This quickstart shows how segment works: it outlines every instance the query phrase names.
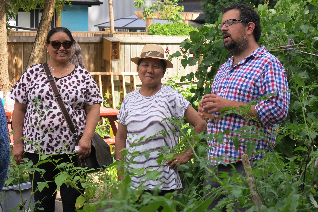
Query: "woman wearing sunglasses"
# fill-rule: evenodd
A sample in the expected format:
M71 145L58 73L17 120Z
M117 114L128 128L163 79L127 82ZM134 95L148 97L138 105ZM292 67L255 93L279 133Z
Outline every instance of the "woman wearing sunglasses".
M43 169L45 173L35 172L33 180L34 199L37 203L34 211L39 211L54 212L56 191L55 177L61 172L61 167L56 168L57 164L74 162L76 164L76 158L72 153L74 152L76 139L70 130L55 98L42 63L30 67L25 71L15 86L11 94L11 98L15 100L15 104L12 119L14 130L15 128L13 153L16 161L21 162L22 158L25 157L37 164L41 155L50 155L49 159L52 161L41 164L37 168ZM50 58L47 62L50 71L53 76L61 97L76 129L77 134L82 136L78 144L79 148L78 153L81 159L87 157L91 151L91 141L98 121L100 117L100 104L102 100L98 87L93 79L86 69L74 65L69 62L72 50L72 46L75 42L69 30L62 27L58 27L50 30L47 37L46 44L46 48ZM63 210L68 212L75 211L75 202L80 192L71 186L62 184L60 191L63 204ZM38 189L38 182L48 182L48 188L46 187L40 192ZM79 186L77 189L82 190L78 183L72 184ZM24 136L24 140L20 139Z

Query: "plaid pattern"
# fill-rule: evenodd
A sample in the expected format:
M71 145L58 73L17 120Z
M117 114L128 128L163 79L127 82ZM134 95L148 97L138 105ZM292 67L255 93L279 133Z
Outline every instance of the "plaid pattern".
M220 67L213 82L211 92L224 98L234 101L248 103L265 95L271 93L277 93L265 100L257 101L255 107L262 124L257 130L264 132L267 139L263 140L255 140L256 144L256 150L270 150L269 141L275 146L276 132L274 132L273 127L282 122L287 118L290 96L288 92L282 92L289 89L285 71L278 59L274 56L266 51L265 47L262 46L245 58L238 64L232 67L233 61L233 56L229 60ZM208 157L213 163L215 158L223 158L222 162L228 163L240 160L242 154L246 153L246 139L240 139L240 143L238 151L236 151L233 141L230 137L237 136L233 133L229 133L224 136L222 145L214 139L208 141L210 148L208 152ZM220 120L217 120L221 113L214 113L215 119L208 121L207 132L213 134L226 131L235 131L246 125L257 125L257 122L246 122L242 117L235 114L223 116ZM256 155L254 153L253 157L256 161L264 156L261 154Z

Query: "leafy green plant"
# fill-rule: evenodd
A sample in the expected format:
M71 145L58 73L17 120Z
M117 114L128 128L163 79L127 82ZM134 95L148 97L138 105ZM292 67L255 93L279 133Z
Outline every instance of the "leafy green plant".
M187 100L191 100L193 93L194 92L196 88L194 84L195 83L190 82L186 82L185 85L181 85L177 83L176 82L180 80L180 78L177 73L177 75L173 76L174 77L169 77L169 78L165 84L167 85L171 85L174 89L179 91ZM193 107L197 107L198 105L198 101L193 104Z
M182 18L180 13L184 10L183 6L179 6L178 3L179 0L166 0L162 1L158 0L148 6L144 6L146 2L144 1L146 0L135 0L134 4L136 8L140 8L141 10L143 7L143 16L144 14L143 20L154 17L154 12L156 11L161 12L159 16L159 18L164 19L166 19L173 22L179 22L183 19Z
M96 127L95 130L95 132L99 134L102 138L110 137L110 132L111 126L109 120L106 118L102 118L102 123L99 122Z
M198 29L182 22L177 22L173 23L167 23L163 24L159 23L152 24L149 26L148 33L150 35L163 35L172 36L170 35L176 36L180 36L185 35L183 36L188 36L191 31L198 31Z
M260 5L265 4L271 8L272 9L275 5L277 1L263 0L242 0L244 1L229 0L223 1L225 0L203 0L202 2L202 6L201 8L205 15L205 22L208 23L215 23L218 19L220 16L222 9L226 6L235 3L243 3L249 6L256 7L257 9L258 5Z

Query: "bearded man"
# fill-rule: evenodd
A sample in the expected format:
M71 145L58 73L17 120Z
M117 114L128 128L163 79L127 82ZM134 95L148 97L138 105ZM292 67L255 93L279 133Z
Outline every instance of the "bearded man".
M223 33L224 48L228 50L232 57L220 67L215 77L212 85L211 94L205 95L199 104L198 110L201 118L204 119L204 111L215 118L208 121L207 130L208 134L214 134L219 132L230 131L230 133L224 135L222 144L215 139L208 140L209 149L208 153L208 157L211 161L210 168L215 168L219 172L226 172L231 173L233 165L237 172L244 174L244 168L241 161L241 156L247 152L247 139L241 137L234 132L245 126L258 126L253 129L263 132L266 138L260 140L256 139L254 140L256 148L252 157L253 160L260 160L264 155L256 151L261 150L270 150L270 144L274 147L276 138L274 127L278 124L284 121L287 117L290 98L290 94L286 91L289 89L285 71L279 60L267 51L264 46L257 45L261 35L260 18L255 10L243 4L237 3L226 7L223 10L222 23L218 26ZM248 114L254 119L248 121L242 116L235 114L228 114L220 118L223 112L222 109L228 107L240 109L240 106L245 106L254 100L256 105L251 105ZM207 178L205 187L219 187L218 183L212 181ZM232 138L237 136L240 142L237 151ZM213 201L208 209L214 208L222 196ZM274 94L263 100L258 99L270 93Z

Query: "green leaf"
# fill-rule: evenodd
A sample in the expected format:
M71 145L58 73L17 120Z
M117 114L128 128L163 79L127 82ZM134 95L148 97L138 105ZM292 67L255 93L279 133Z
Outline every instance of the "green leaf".
M95 197L95 193L96 189L95 187L90 187L86 189L85 192L85 193L89 199L93 199Z
M148 171L146 175L147 179L152 180L156 180L161 173L162 172L156 171L158 170L154 170L152 171Z
M297 101L296 101L292 103L291 104L290 108L295 110L299 108L300 106L301 108L301 102Z
M307 34L310 27L307 25L301 25L300 28L303 32Z
M215 134L214 136L216 140L217 140L219 144L222 144L223 142L223 137L224 137L222 133L218 132L220 133Z
M83 195L82 195L80 196L76 199L76 204L75 205L77 209L81 208L81 206L82 208L85 202L85 199Z
M241 196L242 194L242 190L240 189L236 189L234 188L232 192L233 195L237 198Z
M312 194L309 194L309 197L311 202L315 208L318 208L318 205Z
M40 192L48 185L47 182L36 182L38 183L38 187L37 187Z
M57 186L58 189L70 175L67 173L62 173L60 174L55 178L55 182Z
M298 85L303 87L304 85L305 87L305 83L304 82L299 76L295 75L295 81Z
M235 150L238 151L239 147L239 140L237 136L236 135L233 139L234 147L235 145Z
M212 202L214 200L214 196L213 198L206 199L206 200L202 202L198 202L198 206L195 208L190 211L199 211L197 212L202 211L206 211L206 210Z
M253 141L249 141L247 144L247 154L250 158L253 152L256 147L256 143Z
M146 151L145 153L144 151L144 155L147 160L149 160L150 155L150 151Z

